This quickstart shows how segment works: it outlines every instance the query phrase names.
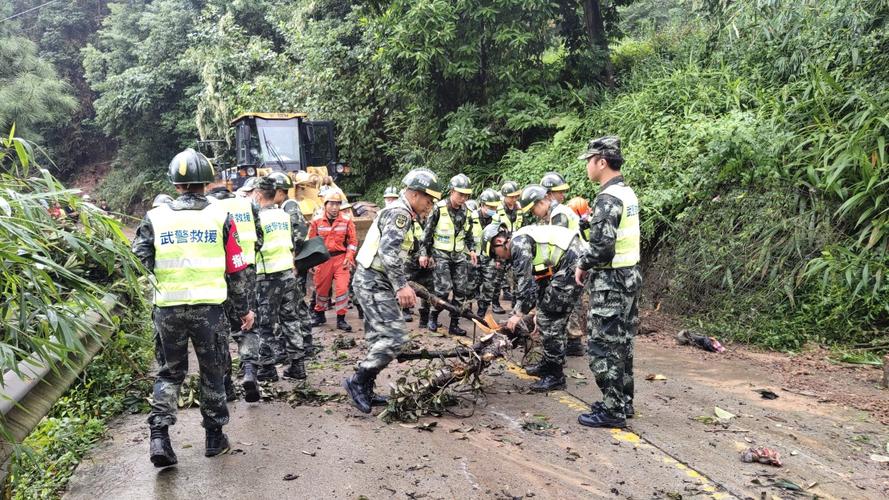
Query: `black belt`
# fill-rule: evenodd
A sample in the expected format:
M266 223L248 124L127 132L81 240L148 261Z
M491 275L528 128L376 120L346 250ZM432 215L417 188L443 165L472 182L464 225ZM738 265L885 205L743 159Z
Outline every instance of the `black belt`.
M333 257L345 254L347 252L343 251L335 251L329 253L330 257Z

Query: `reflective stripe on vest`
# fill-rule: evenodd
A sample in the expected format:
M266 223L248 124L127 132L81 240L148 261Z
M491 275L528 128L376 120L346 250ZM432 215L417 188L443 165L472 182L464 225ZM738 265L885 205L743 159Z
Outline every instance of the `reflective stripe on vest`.
M557 204L551 208L549 217L551 222L556 215L564 215L568 221L568 229L579 232L579 218L573 210L562 204Z
M249 199L237 197L221 199L208 198L218 204L230 214L235 223L237 230L238 238L237 240L241 247L245 262L249 264L255 264L256 260L255 244L257 240L256 228L253 213L253 205Z
M505 223L510 231L512 232L517 230L523 226L523 214L518 206L517 207L514 212L516 216L514 223L507 215L505 205L501 202L498 208L497 207L496 221L499 222Z
M380 246L382 232L380 226L381 217L386 213L394 208L400 208L410 212L402 200L398 199L390 205L382 209L378 214L369 228L362 245L356 257L356 261L362 266L367 269L373 269L380 272L385 272L385 268L378 254ZM414 226L413 228L405 233L405 238L400 248L399 256L406 262L409 254L414 244L414 235L416 230Z
M470 218L468 211L464 220L463 228L458 232L450 215L446 200L436 203L436 209L439 210L439 218L435 229L434 238L434 248L446 252L463 252L465 247L465 234L472 230Z
M257 274L267 274L285 271L293 268L294 263L292 233L290 215L281 208L262 209L259 213L260 224L264 234L263 246L256 256Z
M639 204L638 199L632 189L621 182L607 187L602 193L616 197L622 202L623 208L619 225L616 232L615 255L611 263L611 268L630 267L639 263L641 254L640 249L640 237Z
M223 234L227 213L215 204L209 204L206 208L199 210L175 211L165 205L150 210L147 215L154 231L155 264L154 275L156 280L155 305L161 307L201 304L221 304L227 299L227 287L225 279L226 258Z
M513 238L522 235L527 235L535 242L536 246L533 262L534 273L544 273L549 269L557 267L565 252L570 246L575 237L579 237L577 232L560 226L544 225L531 225L520 229L513 234Z

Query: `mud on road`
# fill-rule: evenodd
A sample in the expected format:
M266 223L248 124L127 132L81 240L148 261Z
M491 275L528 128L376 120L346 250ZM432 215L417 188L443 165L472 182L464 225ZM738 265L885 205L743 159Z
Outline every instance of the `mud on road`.
M171 434L179 465L157 471L148 460L145 415L124 416L113 423L107 438L82 462L69 486L66 498L375 498L814 498L886 498L889 494L889 464L872 461L870 455L886 455L889 438L882 409L887 393L876 388L879 370L865 367L831 370L813 353L799 361L780 354L760 353L734 345L723 355L675 345L668 321L656 321L658 332L638 337L636 355L637 416L626 431L583 428L575 420L600 395L583 358L568 358L568 390L539 395L526 391L530 380L513 360L492 365L484 378L485 394L474 408L460 408L463 417L424 418L419 424L389 424L358 412L344 400L294 407L282 401L231 404L232 423L225 429L232 442L232 453L212 459L203 458L203 433L197 408L183 410ZM364 352L363 330L351 311L352 335L334 331L332 319L314 334L325 348L311 365L308 386L328 394L343 394L340 382ZM761 445L780 451L784 466L780 468L740 461L740 451ZM454 345L454 339L420 330L416 322L410 324L417 343L434 350ZM378 378L378 387L392 382L407 365L394 363ZM338 334L358 340L355 348L336 351L329 348ZM736 416L720 422L714 414L716 406ZM282 380L272 387L288 392L296 383ZM774 392L778 399L762 399L760 388ZM646 375L661 375L665 380L645 381ZM794 374L797 364L806 375Z

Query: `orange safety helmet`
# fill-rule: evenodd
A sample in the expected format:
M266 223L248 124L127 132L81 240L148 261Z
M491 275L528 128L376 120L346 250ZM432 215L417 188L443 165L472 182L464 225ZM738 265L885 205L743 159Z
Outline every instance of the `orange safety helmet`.
M578 196L573 198L568 201L566 205L574 211L577 215L582 217L590 212L589 204L587 199Z
M323 192L321 197L324 203L331 202L338 202L343 203L347 201L346 197L341 190L334 188L329 188Z

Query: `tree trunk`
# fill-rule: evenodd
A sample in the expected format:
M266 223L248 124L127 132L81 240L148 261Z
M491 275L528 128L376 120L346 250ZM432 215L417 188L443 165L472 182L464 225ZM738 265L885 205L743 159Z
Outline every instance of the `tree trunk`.
M610 60L610 54L607 36L604 25L604 20L602 13L601 5L599 0L583 0L584 21L586 30L594 49L598 49L604 56L603 78L606 84L610 87L615 87L613 66Z
M884 388L889 388L889 354L883 356L883 377L881 385Z

